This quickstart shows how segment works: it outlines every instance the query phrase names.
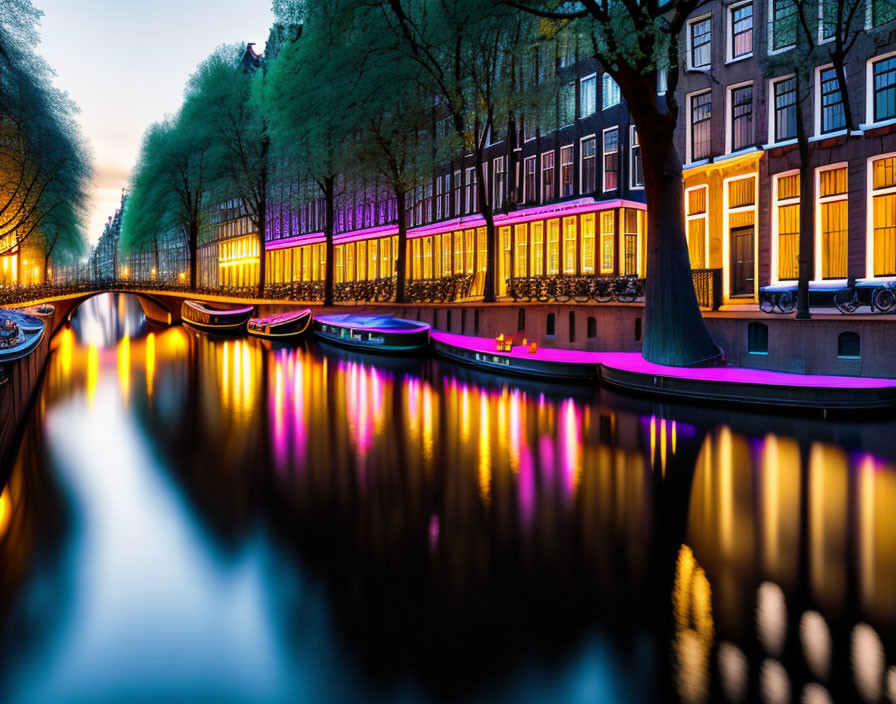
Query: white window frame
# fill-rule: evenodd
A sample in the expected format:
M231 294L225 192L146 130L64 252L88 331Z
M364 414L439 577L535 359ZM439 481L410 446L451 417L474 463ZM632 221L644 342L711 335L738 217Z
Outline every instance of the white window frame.
M592 133L581 138L579 146L579 190L580 194L584 195L588 194L583 189L584 178L583 180L585 161L584 150L583 148L584 142L590 139L594 139L595 145L594 156L592 157L594 164L594 180L593 184L596 191L597 181L597 175L596 171L598 152L596 138L596 133Z
M435 178L435 192L434 196L435 200L435 220L442 220L442 176L440 175Z
M585 118L597 113L597 72L584 76L579 81L579 118ZM592 99L589 112L585 113L585 103L583 86L588 81L593 81Z
M640 150L640 143L635 125L630 125L629 134L629 190L643 190L644 186L643 182L639 185L634 182L634 147L638 146ZM642 175L643 177L643 153L641 153Z
M866 220L866 278L887 278L886 276L874 277L874 234L873 211L873 201L875 195L885 195L896 193L896 186L885 187L873 191L873 163L879 160L889 158L896 158L896 151L872 156L867 159L867 175L866 179L867 189Z
M726 63L735 63L752 57L754 53L756 34L756 6L754 0L745 0L742 2L738 2L728 6L726 18ZM750 4L753 4L753 38L750 51L740 56L734 57L734 11Z
M557 180L556 175L556 157L555 150L551 149L541 153L540 158L540 165L541 167L538 172L540 197L539 201L543 203L545 202L544 191L544 164L545 156L550 154L552 159L552 180L551 187L554 192L551 199L557 198L556 189Z
M533 195L537 195L538 191L538 179L539 173L537 167L537 155L533 155L524 158L523 179L523 203L529 203L531 197L533 201L537 201L537 198L532 198ZM536 194L530 194L526 187L527 169L526 165L531 162L534 167L533 172L534 176L533 180L534 182L533 187L535 188Z
M823 130L821 73L835 66L831 63L823 65L817 66L814 71L814 94L813 99L814 107L813 134L817 137L831 137L846 134L846 127L826 133ZM844 66L844 73L846 76L846 69Z
M492 202L493 207L497 209L503 207L504 199L503 187L506 183L505 157L502 155L494 158L492 164L493 177L492 182L493 187ZM504 175L504 183L500 189L498 186L498 174ZM499 201L499 193L500 195L500 204Z
M575 180L574 175L575 153L575 144L566 144L560 146L560 169L558 173L559 177L558 181L559 185L558 194L559 199L571 196L575 194ZM563 168L568 165L570 168L569 170L573 180L570 184L571 189L569 194L563 193ZM564 153L568 154L570 158L568 163L564 163Z
M709 72L712 67L712 52L713 36L712 13L705 13L705 14L689 19L686 24L687 60L686 64L687 70L692 71ZM710 59L709 63L704 66L694 66L693 59L694 48L692 44L693 39L692 26L706 20L710 20L710 38L709 47Z
M454 216L459 218L462 214L463 208L463 189L461 183L461 177L462 171L459 169L453 171L453 186L456 192L454 198L454 205L455 209Z
M607 110L621 103L621 92L618 85L609 73L605 72L601 78L601 100L602 110ZM615 97L615 102L608 103L608 94ZM607 81L612 86L610 90L607 89Z
M602 192L617 191L619 188L619 153L620 149L618 124L603 129L601 135L602 135L601 146L601 187ZM606 133L615 130L617 133L617 143L615 152L617 156L617 184L615 188L611 189L607 189L606 178L607 173L606 168L606 157L608 153L605 150L605 143ZM608 152L612 154L613 152Z
M770 280L773 285L780 281L779 274L779 260L780 256L779 241L779 221L778 212L780 206L800 204L800 193L791 198L782 199L778 196L780 179L801 173L798 168L774 174L772 178L772 203L771 226L770 260L771 272Z
M478 195L476 173L475 167L466 167L465 174L464 191L464 213L467 214L478 212ZM467 192L469 192L469 198L467 198Z
M768 110L768 121L767 123L769 146L781 146L796 143L796 138L789 138L785 140L779 140L776 127L775 84L794 78L796 74L788 74L783 76L773 78L768 80L767 96Z
M756 299L758 293L759 273L758 269L759 263L759 238L758 215L759 193L759 171L743 174L723 179L723 235L722 239L723 275L723 297L725 301L731 300L731 271L730 236L731 232L730 219L731 214L752 211L754 216L754 233L753 237L754 253L754 285L753 298ZM748 179L754 179L754 204L732 208L729 205L729 186L731 182ZM739 297L735 300L743 301L743 297Z
M827 38L824 37L824 4L825 0L818 0L818 25L817 42L819 45L828 43L834 40L834 36ZM868 7L868 3L866 1L866 8ZM866 17L867 15L867 8L866 10Z
M875 63L896 56L896 51L892 51L869 58L866 62L866 115L865 124L859 128L866 129L893 124L896 124L896 117L890 118L877 122L874 121L874 98L873 75L873 67Z
M692 99L700 94L711 93L712 88L705 88L685 94L686 112L686 163L691 164L695 163L693 159L692 148L692 130L693 126L692 117ZM708 158L700 159L700 163L707 162Z
M768 55L774 55L783 53L791 50L795 48L797 44L791 44L779 49L774 49L774 6L775 0L768 0L767 11L767 51ZM755 29L755 18L754 20L754 31Z
M726 87L725 106L725 154L733 154L733 91L748 86L754 86L754 81L750 80L735 84L730 85ZM756 96L754 87L751 115L755 116ZM755 120L753 126L753 143L756 143L755 126ZM743 151L750 148L751 145L742 148L737 151Z
M701 219L705 221L704 232L704 265L709 268L709 233L709 184L702 184L685 189L684 198L686 225L686 241L689 246L689 222ZM690 192L701 190L706 190L705 204L706 202L706 208L704 212L692 215L687 213Z
M849 163L844 161L815 168L813 175L814 183L815 233L814 231L815 251L814 274L813 282L841 282L845 285L848 278L838 279L824 279L822 275L822 259L821 238L822 234L821 209L822 204L841 201L846 201L848 206L850 182L849 169ZM821 197L820 189L821 172L847 168L847 188L846 193L832 196ZM849 229L846 242L849 243ZM847 218L847 228L849 222Z

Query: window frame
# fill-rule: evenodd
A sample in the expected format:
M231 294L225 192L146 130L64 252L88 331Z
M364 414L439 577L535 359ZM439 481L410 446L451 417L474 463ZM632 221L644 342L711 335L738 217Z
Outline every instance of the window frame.
M686 155L688 164L699 162L707 161L711 155L712 151L711 135L712 113L712 88L706 88L686 94ZM693 99L707 94L709 94L710 115L707 121L709 123L710 134L709 155L696 160L693 151Z
M540 196L540 202L543 203L556 199L555 187L556 183L555 164L555 152L553 148L541 153L540 158L539 182ZM551 196L547 201L545 198L545 158L550 154L551 162Z
M602 192L618 191L619 187L619 153L620 149L619 140L619 133L618 124L602 129L602 136L601 150L602 158L602 167L601 178ZM616 154L616 185L612 188L607 188L606 175L607 177L607 165L606 161L608 154ZM615 151L607 152L606 147L606 133L616 131L616 147Z
M772 283L777 283L782 280L780 276L780 235L779 208L783 206L801 205L799 192L794 197L783 198L779 197L779 184L782 179L800 174L800 169L792 169L772 175L771 229L772 237L770 252L770 258L771 274L770 279ZM783 279L791 282L794 279Z
M697 220L704 220L703 249L704 268L708 268L709 242L709 185L704 183L684 189L685 228L686 240L688 247L690 264L690 236L689 226L690 222ZM705 190L705 208L703 212L694 214L688 214L688 204L690 191Z
M769 79L767 99L769 113L768 130L769 145L779 146L796 142L796 136L783 139L777 134L777 110L775 88L777 84L790 80L796 80L795 74L790 74L783 76ZM798 88L795 85L794 92L796 101ZM796 102L794 102L794 110Z
M753 0L745 0L742 2L734 3L727 8L727 21L726 34L727 44L726 63L732 63L744 60L753 56L755 44L756 14L756 8ZM734 26L735 22L734 15L735 11L743 8L747 6L752 6L752 10L751 14L752 22L750 30L751 32L750 51L735 56L734 52L735 48L735 41Z
M588 117L597 113L597 73L594 72L579 79L579 119L583 119ZM585 113L585 111L588 106L586 105L584 85L589 81L592 83L591 110Z
M527 204L538 202L537 193L538 195L538 189L537 185L538 181L537 155L532 155L524 158L523 163L523 202ZM532 190L535 193L530 193L528 185L528 165L532 163Z
M866 174L867 193L866 210L866 278L887 278L887 275L875 276L874 271L874 233L873 208L875 196L896 194L896 185L880 188L876 190L873 187L873 164L882 159L896 158L896 151L871 156L867 159Z
M635 125L633 124L629 126L629 190L644 190L643 171L643 160L640 142ZM635 182L635 154L634 154L636 147L638 151L638 157L641 161L641 178L640 182Z
M848 268L849 238L849 190L850 186L849 163L844 161L816 167L813 174L814 184L814 192L815 224L814 228L815 248L814 276L813 280L817 282L828 281L846 281L849 275ZM847 276L825 279L823 276L822 261L822 222L821 213L823 204L845 201L847 209ZM828 196L820 196L821 173L839 169L846 169L846 189L845 193Z
M843 104L843 97L838 84L837 92L840 92L840 104L844 111L844 125L838 128L829 130L824 130L824 117L823 100L825 96L823 90L822 73L835 67L833 64L826 64L815 67L814 76L814 134L817 136L830 136L845 132L847 128L845 118L845 107ZM844 66L844 71L846 74L846 69Z
M686 24L687 58L687 70L692 71L707 71L711 70L712 64L712 43L713 36L712 13L705 13L705 14L695 17L689 19ZM701 47L708 46L709 57L707 63L698 65L694 64L694 26L709 21L709 30L706 34L708 40L699 46Z
M575 195L575 179L574 175L575 155L575 148L574 143L560 146L560 180L558 197L563 198ZM568 194L565 190L566 185L564 172L568 170L569 180L568 186L569 190ZM568 155L568 162L563 160Z
M891 51L869 58L866 62L866 106L865 123L864 128L872 128L896 123L896 113L892 116L878 121L875 116L875 105L874 74L874 67L878 62L896 59L896 51Z
M750 148L756 144L755 117L756 94L753 80L730 85L726 87L726 117L725 150L727 154L737 153ZM750 126L751 135L749 143L735 149L734 140L735 133L734 126L735 115L734 110L735 106L734 101L734 92L747 87L751 87L750 112Z
M601 78L601 99L602 111L610 109L621 103L621 92L618 85L609 73L605 72ZM615 98L614 102L608 102L608 97ZM608 82L610 87L608 89Z
M767 29L768 42L767 49L767 55L773 55L780 54L791 50L796 47L796 42L786 45L779 48L775 48L775 6L776 0L768 0ZM796 13L799 8L795 8Z

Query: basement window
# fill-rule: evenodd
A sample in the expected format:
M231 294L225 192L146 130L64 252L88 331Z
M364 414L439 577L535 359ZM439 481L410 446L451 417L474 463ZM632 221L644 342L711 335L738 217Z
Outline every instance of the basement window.
M751 322L748 326L748 352L751 354L768 355L768 328L766 324L757 322Z

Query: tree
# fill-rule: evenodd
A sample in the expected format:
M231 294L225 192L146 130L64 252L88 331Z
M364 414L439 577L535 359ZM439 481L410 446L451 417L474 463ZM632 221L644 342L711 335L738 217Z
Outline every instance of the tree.
M182 235L190 255L190 288L195 290L197 283L197 254L199 233L203 222L208 176L208 145L203 134L197 132L189 122L185 123L182 114L152 125L144 137L136 169L131 178L130 194L123 213L121 242L120 246L126 251L134 251L149 244L155 245L159 234L172 230Z
M33 49L39 42L36 26L41 15L28 0L0 0L0 256L14 251L52 220L54 229L63 225L74 228L68 234L82 238L80 223L83 216L88 184L91 177L90 156L74 120L78 108L66 95L52 86L52 71Z
M347 148L353 140L352 127L358 116L352 112L364 108L354 105L351 93L352 81L333 79L338 70L344 78L349 68L339 62L343 57L341 42L352 26L354 5L350 0L309 0L301 4L302 15L305 19L300 38L284 46L270 68L264 102L266 115L273 140L283 158L302 165L296 177L305 176L315 183L324 201L324 229L326 244L326 267L324 289L324 305L333 305L335 288L334 267L334 211L340 177L347 162ZM320 80L326 71L331 80Z
M839 95L839 105L823 106L824 118L833 120L832 127L840 132L839 141L847 141L855 128L845 70L847 57L865 28L865 0L824 0L819 11L818 0L792 0L779 6L771 37L773 51L764 51L763 70L768 77L792 76L794 100L793 111L793 127L798 148L800 189L797 319L811 319L809 300L809 282L814 273L815 249L815 208L810 206L815 202L812 157L820 143L810 143L807 120L811 120L816 84L816 67L831 61ZM793 47L780 53L774 53L786 47Z
M495 300L496 235L494 220L494 205L484 166L484 154L490 138L506 125L512 127L516 92L509 89L513 82L516 52L525 45L524 37L533 33L534 22L500 4L491 5L473 0L426 0L418 3L407 0L379 0L381 11L396 40L395 50L415 64L419 81L429 95L437 96L448 112L456 142L463 147L463 154L474 155L478 211L485 221L487 240L484 301L490 302Z
M263 104L265 89L266 71L263 58L255 54L251 44L222 46L200 64L187 86L183 114L191 129L204 135L209 148L209 187L222 201L237 197L251 220L258 240L259 256L258 292L263 296L266 279L266 260L265 251L268 198L272 167L271 142Z
M618 85L638 133L641 150L647 210L647 278L644 339L642 353L645 359L655 363L686 366L712 363L721 358L721 351L709 335L696 299L685 235L682 164L673 141L680 114L675 94L678 85L681 55L679 41L687 20L701 0L587 0L559 3L553 0L503 0L509 5L528 14L564 23L576 21L588 40L593 54ZM667 89L661 100L657 98L658 72L667 71Z

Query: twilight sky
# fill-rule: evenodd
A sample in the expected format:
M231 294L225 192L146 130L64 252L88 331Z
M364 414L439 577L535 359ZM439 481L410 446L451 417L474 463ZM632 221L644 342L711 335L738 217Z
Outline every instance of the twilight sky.
M39 51L58 74L56 83L80 105L79 121L94 153L95 180L87 235L92 244L99 238L106 218L113 214L136 159L142 136L149 124L178 109L186 82L194 67L220 44L243 41L256 43L256 51L262 51L273 19L269 0L34 0L34 5L44 11Z

